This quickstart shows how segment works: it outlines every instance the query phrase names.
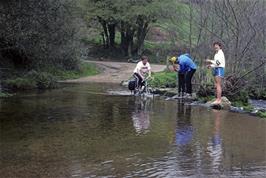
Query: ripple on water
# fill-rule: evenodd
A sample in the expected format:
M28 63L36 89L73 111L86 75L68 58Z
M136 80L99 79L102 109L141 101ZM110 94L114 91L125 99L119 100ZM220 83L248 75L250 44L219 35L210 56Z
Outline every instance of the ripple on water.
M156 98L152 100L145 100L140 97L126 96L130 94L117 86L81 86L67 87L63 90L54 90L38 94L23 96L19 95L1 103L0 112L1 132L0 136L1 154L0 158L1 166L0 173L2 177L15 177L19 175L27 175L27 177L44 177L50 175L57 177L64 174L69 177L196 177L264 177L266 169L265 145L266 141L266 121L247 115L222 111L216 111L197 106L188 106L183 103L177 103L177 101L166 101L160 98Z

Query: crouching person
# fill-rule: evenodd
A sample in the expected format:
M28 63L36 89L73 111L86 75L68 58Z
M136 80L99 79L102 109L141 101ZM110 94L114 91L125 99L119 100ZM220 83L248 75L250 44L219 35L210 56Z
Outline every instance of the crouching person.
M183 96L184 94L184 97L189 98L192 96L192 82L191 84L192 78L193 76L196 71L197 66L196 65L193 61L191 56L187 53L184 53L177 57L173 57L168 60L173 64L175 71L178 71L178 84L179 84L178 88L179 96ZM185 91L186 94L182 93Z
M136 80L136 87L135 85L136 90L140 90L143 85L144 80L146 75L148 75L149 78L151 75L151 67L148 61L148 57L146 56L142 56L141 59L141 61L137 63L136 67L135 67L133 76Z

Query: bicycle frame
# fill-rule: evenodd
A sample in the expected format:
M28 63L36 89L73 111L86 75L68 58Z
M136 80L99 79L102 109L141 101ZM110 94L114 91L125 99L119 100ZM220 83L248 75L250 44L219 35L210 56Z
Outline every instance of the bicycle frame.
M145 96L151 94L151 89L149 87L147 79L144 79L143 83L145 84L140 88L142 89L135 89L134 93L140 95L141 96Z

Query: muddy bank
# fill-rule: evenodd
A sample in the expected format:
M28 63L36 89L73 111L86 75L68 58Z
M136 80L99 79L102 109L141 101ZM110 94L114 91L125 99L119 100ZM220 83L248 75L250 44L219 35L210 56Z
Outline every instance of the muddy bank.
M121 81L125 81L129 79L132 76L134 68L136 67L136 63L119 62L93 61L84 61L87 62L96 64L98 68L102 71L100 74L94 76L84 77L77 79L61 81L59 82L68 83L86 83L90 82L101 83L121 83ZM166 67L165 65L151 64L152 72L158 72L163 71Z

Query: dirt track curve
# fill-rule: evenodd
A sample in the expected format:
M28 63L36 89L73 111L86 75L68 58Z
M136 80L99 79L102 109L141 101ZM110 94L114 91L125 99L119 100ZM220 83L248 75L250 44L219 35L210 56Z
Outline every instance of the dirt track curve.
M133 73L133 71L136 65L136 63L116 62L93 61L92 61L85 61L87 62L96 64L102 71L100 74L94 76L84 77L78 79L66 80L62 82L71 83L84 83L88 82L107 83L121 83L121 81L128 80ZM157 72L162 71L165 69L165 65L150 64L152 69L152 72Z

